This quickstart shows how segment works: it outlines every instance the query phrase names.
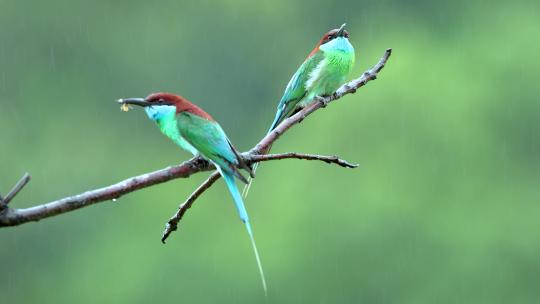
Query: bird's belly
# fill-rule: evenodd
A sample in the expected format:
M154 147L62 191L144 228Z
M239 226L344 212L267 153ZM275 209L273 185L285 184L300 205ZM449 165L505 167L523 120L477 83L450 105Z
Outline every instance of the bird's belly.
M198 151L181 136L179 132L177 127L176 122L173 117L167 117L158 121L158 124L162 133L172 140L176 144L183 149L189 152L195 156L198 154Z
M322 96L331 94L336 91L343 82L344 82L352 67L354 60L351 56L347 56L343 54L338 54L340 55L329 56L323 60L311 74L306 87L312 99L316 95Z
M313 94L321 96L332 94L338 88L340 84L344 82L346 75L335 70L331 68L328 68L327 71L322 72L319 76L311 90Z

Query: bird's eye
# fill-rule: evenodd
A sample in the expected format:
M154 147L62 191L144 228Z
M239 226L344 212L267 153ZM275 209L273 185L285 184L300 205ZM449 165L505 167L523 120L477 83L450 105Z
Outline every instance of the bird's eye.
M165 100L164 99L160 99L159 98L158 103L161 104L165 103Z

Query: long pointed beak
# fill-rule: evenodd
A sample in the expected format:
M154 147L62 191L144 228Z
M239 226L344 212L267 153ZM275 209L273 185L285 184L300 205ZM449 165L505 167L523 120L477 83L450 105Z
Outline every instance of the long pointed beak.
M339 28L337 33L336 36L339 37L343 37L346 24L345 22L344 24L342 24L340 28Z
M152 103L150 103L143 98L126 98L122 99L118 99L117 103L122 104L135 105L143 107L149 106Z

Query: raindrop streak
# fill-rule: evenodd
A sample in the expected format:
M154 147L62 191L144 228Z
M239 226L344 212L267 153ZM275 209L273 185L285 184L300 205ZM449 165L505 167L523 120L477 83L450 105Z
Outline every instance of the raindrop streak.
M50 47L50 65L53 70L56 68L56 61L54 47Z
M6 91L6 73L4 72L2 72L1 81L0 80L2 91Z

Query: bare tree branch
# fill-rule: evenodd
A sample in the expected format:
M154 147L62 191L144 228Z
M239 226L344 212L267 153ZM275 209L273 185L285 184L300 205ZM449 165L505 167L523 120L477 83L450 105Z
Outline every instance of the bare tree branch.
M127 179L112 185L73 196L68 197L38 206L22 209L6 208L0 212L0 227L7 226L14 226L33 221L38 221L42 219L78 209L97 203L110 200L117 199L126 194L134 191L178 178L187 178L195 173L215 169L214 166L207 161L199 157L195 157L179 165L148 173ZM339 164L340 163L348 163L333 156L323 156L292 153L279 154L254 156L242 156L248 164L255 163L255 162L289 158L296 158L317 160ZM19 191L22 187L15 186L13 189ZM25 179L24 176L18 184Z
M5 207L0 209L0 227L20 225L31 221L36 221L92 205L101 202L118 198L128 193L157 184L169 181L178 178L186 178L198 172L215 169L213 165L199 157L195 157L178 165L133 177L112 185L73 196L67 197L48 203L28 208L18 209L8 207L4 199L0 205ZM340 87L334 94L319 99L284 121L274 130L268 134L253 148L242 156L248 164L271 159L266 158L260 154L292 126L300 122L319 108L324 107L329 103L348 94L355 93L357 89L363 86L370 81L376 79L377 75L385 65L391 54L391 49L388 49L378 63L360 77L349 82ZM291 158L308 159L299 157L278 157L277 155L271 155L274 159ZM10 200L22 189L23 185L11 196ZM329 159L333 157L326 157L324 161L338 163ZM197 196L206 190L205 188Z

